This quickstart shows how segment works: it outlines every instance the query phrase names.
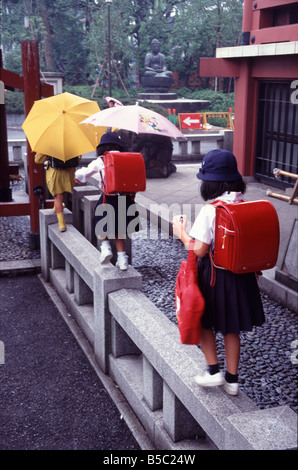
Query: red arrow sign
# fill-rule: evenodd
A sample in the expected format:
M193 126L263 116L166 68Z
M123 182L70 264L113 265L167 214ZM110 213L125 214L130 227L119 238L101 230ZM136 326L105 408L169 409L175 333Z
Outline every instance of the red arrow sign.
M199 129L202 127L201 124L201 118L200 114L196 113L190 113L192 114L186 113L181 113L183 114L179 114L181 126L182 129Z

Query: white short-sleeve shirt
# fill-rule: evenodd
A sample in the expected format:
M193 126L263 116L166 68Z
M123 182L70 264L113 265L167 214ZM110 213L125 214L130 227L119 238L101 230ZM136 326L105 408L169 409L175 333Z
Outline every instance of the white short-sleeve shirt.
M83 167L76 170L75 174L75 178L82 183L86 183L90 178L93 175L99 172L101 172L103 176L104 172L104 165L103 161L101 157L98 157L90 163L87 167Z

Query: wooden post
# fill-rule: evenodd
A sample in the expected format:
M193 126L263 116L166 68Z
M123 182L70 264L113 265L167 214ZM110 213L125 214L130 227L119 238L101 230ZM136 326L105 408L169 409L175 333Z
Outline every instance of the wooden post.
M24 88L25 116L27 116L34 102L35 101L41 99L41 93L39 69L39 62L38 45L37 41L30 40L22 42L22 58L23 66ZM43 166L35 164L34 159L34 153L31 149L29 143L27 143L27 158L29 181L30 213L31 230L30 235L30 247L33 249L38 249L40 244L39 225L39 210L40 208L38 196L34 194L34 188L37 186L45 187L44 178Z
M254 176L255 152L257 109L258 103L257 98L258 82L255 78L251 76L251 60L249 59L240 63L240 75L235 82L235 105L234 109L235 113L235 122L234 127L235 129L233 147L233 152L237 159L239 172L244 176Z
M0 202L10 202L12 199L9 176L9 159L8 155L7 134L6 114L5 105L5 89L4 82L0 80L0 145ZM2 68L2 52L0 49L0 68Z
M279 179L281 175L290 177L291 178L296 179L293 190L291 196L281 195L277 193L273 193L272 191L268 190L267 190L266 194L270 196L274 197L288 201L289 205L293 203L291 202L298 203L298 199L296 197L298 194L298 174L291 173L277 168L276 168L272 170L275 177L275 178Z

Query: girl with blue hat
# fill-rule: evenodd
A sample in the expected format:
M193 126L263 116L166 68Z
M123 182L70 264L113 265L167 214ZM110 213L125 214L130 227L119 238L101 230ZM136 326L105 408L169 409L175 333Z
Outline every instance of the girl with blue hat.
M200 344L204 353L208 367L204 375L195 377L196 383L202 387L217 386L222 385L226 392L232 395L237 395L239 390L238 379L238 372L240 353L240 331L252 331L254 326L261 326L265 321L262 303L255 273L237 274L227 270L215 268L216 272L216 281L214 286L210 285L212 269L209 252L213 248L215 228L215 207L211 204L204 204L188 235L186 231L187 221L184 217L182 223L174 217L173 224L173 233L179 237L187 249L190 240L195 239L194 252L198 259L198 283L205 300L205 309L201 321L202 328ZM227 150L218 149L208 152L204 157L201 168L196 177L202 181L200 189L203 200L218 200L228 203L236 203L244 200L243 195L247 187L238 170L235 156ZM218 359L215 336L218 331L224 336L226 363L226 374L221 373Z

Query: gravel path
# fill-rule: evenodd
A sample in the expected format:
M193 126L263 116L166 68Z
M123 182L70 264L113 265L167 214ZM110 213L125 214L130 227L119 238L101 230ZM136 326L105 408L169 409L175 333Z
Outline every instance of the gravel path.
M241 334L241 341L242 345L239 372L240 387L255 403L260 408L267 408L282 405L289 405L297 414L298 410L297 383L297 348L297 315L286 308L263 295L263 303L265 312L266 322L262 327L256 328L251 332ZM186 259L187 254L180 241L168 237L164 240L155 227L147 231L147 224L143 220L143 230L134 236L132 258L133 266L143 275L143 292L170 320L176 323L174 293L176 276L182 259ZM30 221L28 216L0 218L0 261L6 261L39 258L40 252L30 250L28 236L30 229ZM220 362L224 366L224 352L222 338L219 334L217 338Z

